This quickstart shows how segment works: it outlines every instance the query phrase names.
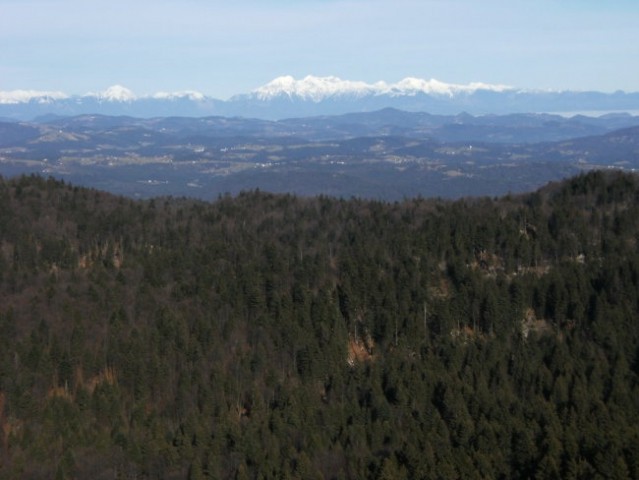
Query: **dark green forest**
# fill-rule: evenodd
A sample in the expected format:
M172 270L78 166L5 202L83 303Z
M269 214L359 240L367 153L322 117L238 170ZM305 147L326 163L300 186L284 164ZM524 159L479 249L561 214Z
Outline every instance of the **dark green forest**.
M357 199L305 198L252 191L207 202L175 198L138 201L35 176L0 180L0 479L133 479L489 479L639 479L639 177L617 172L593 172L520 196L458 200L413 199L392 203Z

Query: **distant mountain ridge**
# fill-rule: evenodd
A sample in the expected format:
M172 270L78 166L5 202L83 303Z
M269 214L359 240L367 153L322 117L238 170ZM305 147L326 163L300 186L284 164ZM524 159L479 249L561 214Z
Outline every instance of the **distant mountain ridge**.
M163 92L140 96L122 85L114 85L101 92L92 92L82 95L71 95L58 91L40 91L26 90L0 91L0 118L24 121L47 115L71 116L85 114L126 115L146 118L160 116L235 116L271 119L343 114L353 112L367 112L388 108L426 112L445 115L454 115L465 112L475 115L533 112L572 112L591 111L602 112L639 110L639 92L614 92L544 91L519 89L505 85L481 83L455 84L409 77L395 83L379 82L373 83L345 80L333 76L317 77L310 75L298 80L291 76L282 76L248 93L235 95L227 100L217 99L197 91Z

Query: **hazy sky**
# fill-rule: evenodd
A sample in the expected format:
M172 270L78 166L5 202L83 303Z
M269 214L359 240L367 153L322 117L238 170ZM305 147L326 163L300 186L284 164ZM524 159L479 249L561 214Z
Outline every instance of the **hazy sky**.
M0 0L0 90L26 89L53 90L81 94L119 83L142 95L159 91L196 90L220 98L250 91L280 75L334 75L344 79L394 82L409 76L455 83L483 82L505 84L522 88L639 91L639 0L224 0Z

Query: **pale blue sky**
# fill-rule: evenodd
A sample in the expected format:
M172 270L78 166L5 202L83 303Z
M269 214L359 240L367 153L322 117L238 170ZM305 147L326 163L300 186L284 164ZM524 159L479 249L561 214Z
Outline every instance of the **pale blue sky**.
M220 98L249 91L279 76L333 75L350 80L394 82L409 76L455 83L479 82L505 84L521 88L639 91L639 0L281 0L108 0L0 0L0 90L26 89L53 90L81 94L119 83L142 95L161 91L196 90Z

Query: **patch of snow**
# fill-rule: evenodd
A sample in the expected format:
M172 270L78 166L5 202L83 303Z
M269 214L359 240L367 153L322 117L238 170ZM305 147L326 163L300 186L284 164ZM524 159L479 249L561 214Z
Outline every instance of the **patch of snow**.
M188 90L183 91L173 92L157 92L150 97L154 99L164 100L168 100L187 99L193 101L201 101L206 98L204 94L200 92L196 91Z

